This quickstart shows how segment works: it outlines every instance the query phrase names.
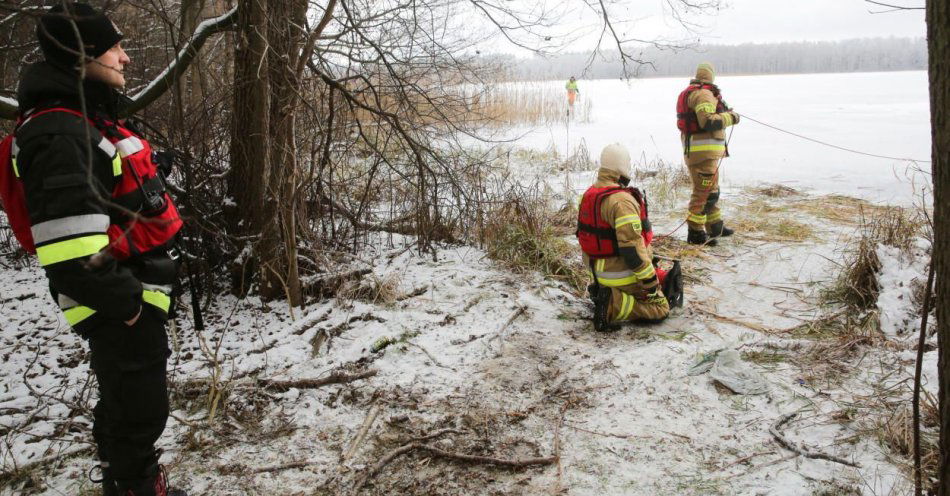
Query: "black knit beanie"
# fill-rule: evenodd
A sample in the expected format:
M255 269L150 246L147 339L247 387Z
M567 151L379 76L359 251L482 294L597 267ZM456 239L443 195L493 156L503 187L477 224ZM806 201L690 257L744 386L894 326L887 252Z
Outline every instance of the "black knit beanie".
M47 61L71 69L80 62L80 39L84 47L85 55L90 58L99 57L121 40L124 35L107 16L86 3L74 2L64 7L62 3L58 3L42 16L37 26L37 37L42 51ZM78 28L79 38L77 39L76 28Z

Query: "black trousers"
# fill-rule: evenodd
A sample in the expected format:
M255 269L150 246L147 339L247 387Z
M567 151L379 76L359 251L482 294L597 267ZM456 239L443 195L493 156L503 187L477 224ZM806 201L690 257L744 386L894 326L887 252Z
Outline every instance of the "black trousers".
M122 486L131 486L146 477L145 469L158 460L154 444L165 428L169 410L166 373L167 360L170 354L165 326L165 315L150 304L144 303L141 316L132 327L120 322L106 323L87 333L91 350L91 367L98 379L100 398L94 409L93 435L98 448L100 460L109 464L108 473Z

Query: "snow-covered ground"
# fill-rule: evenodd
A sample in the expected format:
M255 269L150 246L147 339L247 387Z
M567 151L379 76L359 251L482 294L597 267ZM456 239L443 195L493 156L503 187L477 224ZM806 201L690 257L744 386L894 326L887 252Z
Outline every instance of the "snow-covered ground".
M686 306L660 325L627 326L615 334L595 334L589 321L590 303L558 283L534 274L513 274L471 247L443 247L435 259L406 249L402 239L380 239L379 252L362 255L376 262L371 278L397 288L388 303L338 299L319 301L290 315L285 305L222 295L213 302L200 340L187 318L180 318L172 367L174 417L161 441L173 479L201 495L286 494L343 494L388 452L407 441L446 428L457 430L430 442L445 451L508 458L560 456L558 464L516 470L455 463L418 453L396 458L371 479L361 494L570 494L574 495L731 494L801 495L832 487L851 487L863 494L905 494L906 481L887 450L866 427L873 421L865 399L880 387L905 384L913 369L913 354L906 337L893 336L892 346L862 346L843 363L816 365L813 352L823 343L791 330L822 315L815 298L829 283L856 229L813 214L817 196L775 198L750 191L733 191L727 213L752 204L792 209L792 218L815 229L804 241L773 240L761 233L741 233L719 247L689 256ZM89 421L81 408L90 400L83 344L66 329L47 295L41 272L34 268L2 270L3 380L0 413L5 441L0 449L4 470L87 445ZM749 366L769 383L769 393L755 396L736 395L715 384L707 375L686 375L700 355L724 348L739 349ZM43 466L48 470L6 479L2 494L76 494L88 487L89 453ZM338 371L376 370L377 374L342 386L259 389L253 379L290 380L317 378ZM777 444L768 430L783 414L799 413L783 431L793 442L859 464L860 468L797 456ZM924 278L919 259L881 251L885 277ZM215 423L207 425L209 379L215 375L225 394L215 406ZM881 314L903 312L908 301L884 293ZM679 221L676 211L656 212L658 233L667 232ZM936 351L925 360L926 388L936 393Z
M723 75L716 79L728 104L742 114L777 127L832 144L872 154L930 161L930 137L928 83L926 71L907 72L736 76ZM820 194L838 193L890 204L910 204L915 197L913 184L929 184L929 176L912 172L915 164L858 155L796 138L748 120L740 122L732 132L730 158L724 162L720 178L724 184L779 183ZM682 151L675 123L675 99L688 82L685 78L580 81L581 97L592 102L591 123L572 123L568 129L564 122L536 128L514 130L516 134L528 133L517 142L522 146L543 149L553 146L563 155L569 145L572 152L583 141L595 159L604 146L615 141L627 145L633 155L680 164ZM563 80L532 84L541 87L563 88ZM921 162L916 165L929 173L930 164Z
M199 495L347 495L366 476L362 494L505 495L565 494L576 495L709 495L908 494L902 457L879 435L888 409L907 405L915 355L915 289L925 277L925 242L905 251L879 246L882 291L876 308L882 331L836 334L824 328L824 316L842 317L841 307L821 303L858 231L855 221L879 206L823 194L833 192L883 202L911 204L912 185L895 180L891 162L859 157L789 138L744 121L733 134L732 156L724 164L723 208L728 222L744 229L717 248L686 251L679 241L659 240L657 251L683 255L687 278L686 306L659 325L627 326L613 335L593 332L588 299L535 272L516 273L471 246L442 246L434 256L413 251L410 238L380 237L374 251L358 255L373 272L363 280L392 289L377 301L353 297L318 300L291 313L284 303L217 295L206 313L207 330L195 332L186 306L177 322L170 377L174 413L160 442L172 480ZM95 397L85 346L63 323L36 265L16 269L0 258L0 471L0 495L29 494L61 495L94 494L86 476L91 464L88 409ZM729 102L742 112L796 132L885 155L929 157L925 73L728 77L719 79ZM582 81L583 97L594 100L594 122L571 127L572 149L582 136L594 157L607 142L625 142L637 156L680 163L671 107L684 81L653 79L633 82ZM769 383L768 394L735 395L704 374L687 374L700 357L724 349L737 349L747 368ZM509 156L525 182L547 182L556 193L582 190L593 178L592 170L567 172L550 153L517 151ZM448 452L508 459L559 457L557 463L516 469L450 461L435 453L418 450L393 458L370 477L368 470L406 442L443 431L426 443ZM648 181L655 231L664 235L682 223L687 191L662 194ZM790 412L798 414L779 430L793 443L860 466L800 456L779 445L768 429ZM518 145L540 149L564 145L565 129L557 126L528 133ZM927 352L924 361L925 390L936 393L936 351ZM305 380L375 372L346 384L308 385ZM807 193L750 188L760 182L788 185Z

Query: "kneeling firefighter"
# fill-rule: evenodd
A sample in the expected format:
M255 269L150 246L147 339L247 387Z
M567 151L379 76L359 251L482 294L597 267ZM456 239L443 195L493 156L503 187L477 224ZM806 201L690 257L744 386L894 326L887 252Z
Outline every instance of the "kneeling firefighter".
M14 134L4 139L0 152L0 196L17 239L27 251L35 253L48 278L51 292L69 325L90 344L90 366L98 381L99 399L93 411L93 434L101 464L104 496L184 496L185 492L169 488L155 444L165 428L169 409L165 366L170 353L165 327L178 268L178 254L174 241L183 223L168 193L150 144L117 118L125 65L131 61L119 43L123 36L109 18L88 4L59 2L40 17L37 34L45 60L25 68L18 90L20 117Z
M583 253L584 263L591 268L594 281L589 288L595 306L594 323L596 331L604 331L616 328L614 324L627 321L656 321L664 319L669 315L670 307L682 305L682 287L678 261L669 271L656 267L650 246L653 237L645 194L636 188L627 187L632 176L631 159L627 149L619 144L611 144L602 151L597 181L584 193L579 207L577 237Z

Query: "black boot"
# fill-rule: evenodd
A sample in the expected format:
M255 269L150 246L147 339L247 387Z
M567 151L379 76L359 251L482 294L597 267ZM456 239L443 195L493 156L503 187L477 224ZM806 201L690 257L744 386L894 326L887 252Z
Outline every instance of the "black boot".
M683 294L682 273L679 261L674 261L673 266L667 272L662 289L664 294L667 299L670 308L683 307Z
M596 283L592 283L587 286L588 295L592 302L596 304L597 296L597 288L600 286Z
M608 309L612 293L610 288L603 286L598 286L597 293L594 299L594 327L596 332L605 332L614 331L620 327L615 324L608 323Z
M187 496L187 493L183 490L168 487L167 475L163 466L158 464L152 464L145 471L145 478L134 481L129 484L123 484L121 481L118 485L121 496Z
M688 231L687 242L690 244L701 245L716 246L716 240L709 238L704 230L697 230L689 229Z
M718 221L708 226L709 235L711 238L724 237L728 237L734 234L734 230L724 227L724 221Z

